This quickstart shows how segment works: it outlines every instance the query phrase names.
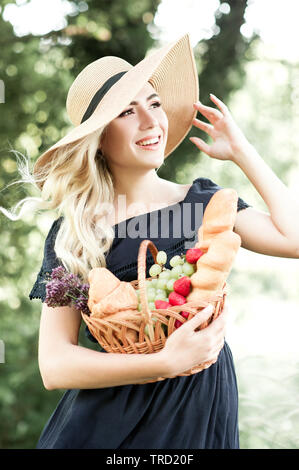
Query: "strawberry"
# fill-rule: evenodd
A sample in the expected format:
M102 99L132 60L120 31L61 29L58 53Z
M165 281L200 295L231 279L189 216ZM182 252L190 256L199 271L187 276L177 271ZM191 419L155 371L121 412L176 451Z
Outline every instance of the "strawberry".
M178 328L183 324L177 319L176 318L174 326L176 328Z
M190 277L186 276L183 276L175 281L173 285L173 288L175 292L185 297L190 293L191 285L191 281Z
M191 264L195 264L197 261L204 253L201 249L197 248L191 248L187 250L186 255L186 261Z
M189 316L189 312L185 311L181 311L180 313L184 318L188 318Z
M183 295L176 293L178 292L172 291L169 295L169 303L174 306L177 305L181 305L185 303L186 303L186 299Z
M166 309L172 306L171 305L169 302L162 300L155 300L155 305L156 309Z

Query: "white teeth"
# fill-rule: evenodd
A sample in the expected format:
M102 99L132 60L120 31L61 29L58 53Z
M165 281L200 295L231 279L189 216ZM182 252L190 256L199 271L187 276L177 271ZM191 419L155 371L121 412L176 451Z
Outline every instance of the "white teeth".
M139 144L136 145L147 145L157 143L159 142L159 138L155 138L147 140L137 143Z

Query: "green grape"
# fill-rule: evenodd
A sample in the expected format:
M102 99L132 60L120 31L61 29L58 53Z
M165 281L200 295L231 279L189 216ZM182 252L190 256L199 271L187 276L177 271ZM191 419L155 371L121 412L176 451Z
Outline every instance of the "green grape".
M175 279L179 278L179 277L183 272L183 266L179 264L174 267L173 266L172 273L172 278L177 278Z
M171 275L171 271L168 269L163 271L162 271L159 276L159 279L170 279Z
M186 256L182 253L180 257L180 264L182 264L183 265L186 259Z
M149 283L150 287L156 288L157 284L157 283L159 279L156 278L156 279L149 280Z
M146 287L146 292L150 292L149 293L153 291L156 291L156 288L150 285Z
M147 288L146 294L147 292L147 297L148 301L152 301L155 300L156 294L156 289L154 288Z
M156 309L155 304L153 301L149 301L151 302L148 302L149 309L151 310L155 310Z
M142 309L142 306L140 302L138 302L138 308L137 306L138 311L140 311L141 313Z
M157 289L162 289L162 290L166 289L166 284L167 286L168 279L161 279L159 278L157 285Z
M166 290L159 289L158 288L156 292L156 296L155 300L166 300L167 296L166 292L164 291Z
M156 256L156 263L160 264L158 265L162 265L166 264L167 260L167 255L165 251L159 251Z
M176 279L173 278L171 279L167 282L166 289L169 291L173 291L174 289L173 285L176 280Z
M158 264L153 264L149 270L149 273L151 277L155 277L161 273L162 269L160 265Z
M156 292L157 295L161 294L161 295L165 294L165 290L160 288L158 288L157 287Z
M180 264L180 256L178 255L173 256L170 260L170 264L173 268L174 267Z
M185 262L183 266L183 271L184 275L191 276L195 271L195 269L194 265L191 264L187 262Z

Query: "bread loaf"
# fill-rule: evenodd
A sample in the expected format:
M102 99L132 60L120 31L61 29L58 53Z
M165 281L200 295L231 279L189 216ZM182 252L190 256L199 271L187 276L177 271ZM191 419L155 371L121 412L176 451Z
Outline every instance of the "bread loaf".
M232 231L234 226L237 212L238 194L233 188L225 188L216 192L209 201L204 213L201 227L198 230L198 241L195 245L195 248L199 248L206 253L208 249L212 239L220 233L227 231Z
M237 252L241 243L241 239L239 235L231 231L227 231L220 234L211 241L208 251L199 258L197 262L197 267L195 273L190 277L191 281L192 289L186 300L188 301L209 301L215 294L220 293L230 272Z
M241 237L233 231L237 212L237 206L238 196L235 190L229 188L225 188L218 191L213 195L208 204L204 213L202 225L198 230L198 241L194 248L200 248L204 253L198 260L196 264L196 271L190 276L192 289L186 299L187 301L198 302L205 301L211 303L215 306L217 300L212 300L217 295L221 296L223 287L230 272L235 258L241 243Z

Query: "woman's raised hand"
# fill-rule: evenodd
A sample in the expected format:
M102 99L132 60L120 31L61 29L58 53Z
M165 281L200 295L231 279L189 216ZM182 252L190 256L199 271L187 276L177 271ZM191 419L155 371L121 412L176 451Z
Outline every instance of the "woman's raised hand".
M199 101L193 104L194 108L198 110L201 114L207 118L210 124L194 118L193 123L194 125L208 134L213 141L210 145L205 142L201 139L197 137L190 137L190 140L201 150L212 158L235 161L239 153L249 146L251 145L241 130L235 122L227 106L219 99L210 93L210 99L216 104L218 109L204 105Z
M187 321L170 335L166 340L164 347L159 353L168 365L169 377L180 374L197 365L209 361L216 362L220 351L224 344L225 329L228 311L227 303L225 303L222 313L207 327L199 331L195 331L199 326L210 318L213 310L207 307L195 315L192 319Z

